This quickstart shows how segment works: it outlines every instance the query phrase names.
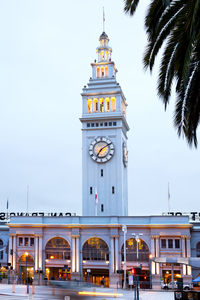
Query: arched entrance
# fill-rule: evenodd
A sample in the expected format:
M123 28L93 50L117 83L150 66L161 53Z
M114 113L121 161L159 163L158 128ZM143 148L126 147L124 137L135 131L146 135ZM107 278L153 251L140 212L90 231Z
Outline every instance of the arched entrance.
M25 252L19 259L18 264L19 280L25 283L28 281L30 284L33 280L34 276L34 260L32 256L27 252Z
M46 275L48 279L56 280L60 279L69 280L71 277L71 252L70 245L64 238L56 237L51 239L47 242L45 249L45 267Z
M149 255L149 250L148 246L144 240L140 239L131 238L127 240L126 241L126 252L127 272L127 285L128 283L128 276L131 270L132 269L138 266L143 268L142 269L141 273L139 276L140 286L143 288L149 288L150 286L150 276ZM121 251L121 256L122 262L124 265L124 245L123 243Z
M105 286L109 286L109 250L108 246L105 241L99 238L94 237L89 239L84 243L82 250L83 266L83 274L84 280L97 284L105 283L104 284Z

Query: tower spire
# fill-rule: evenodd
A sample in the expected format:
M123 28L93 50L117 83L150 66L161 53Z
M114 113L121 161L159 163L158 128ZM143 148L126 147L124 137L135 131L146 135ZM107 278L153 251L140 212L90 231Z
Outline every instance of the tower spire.
M105 15L104 6L103 9L103 32L105 32Z

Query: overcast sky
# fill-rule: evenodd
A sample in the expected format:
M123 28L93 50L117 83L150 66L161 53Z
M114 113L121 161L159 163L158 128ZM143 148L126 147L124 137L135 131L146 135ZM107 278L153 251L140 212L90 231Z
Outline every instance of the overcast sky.
M157 96L156 89L157 72L159 61L152 75L143 71L142 58L146 41L144 27L144 16L149 0L141 0L139 8L133 19L123 13L123 0L78 0L74 1L64 0L5 0L0 2L0 198L0 211L5 210L7 196L9 200L9 211L26 211L27 183L29 187L29 211L70 211L81 215L81 124L79 120L81 116L81 91L91 75L91 63L96 57L96 49L99 37L102 32L102 7L105 6L106 29L113 52L112 57L118 68L117 78L128 101L127 118L130 128L128 135L129 164L128 168L129 184L129 215L159 214L167 210L168 197L167 186L170 181L171 209L177 211L199 211L200 189L200 161L199 150L190 149L184 140L178 138L173 126L174 95L166 113L163 105Z

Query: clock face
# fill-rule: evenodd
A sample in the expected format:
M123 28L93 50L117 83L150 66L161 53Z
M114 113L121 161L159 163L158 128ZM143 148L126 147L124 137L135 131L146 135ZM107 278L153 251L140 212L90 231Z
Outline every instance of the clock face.
M127 166L128 162L128 152L127 147L125 142L124 141L122 146L123 148L123 161L125 168Z
M108 139L104 137L98 137L91 143L89 149L89 153L92 159L97 162L100 163L104 163L110 160L114 154L114 146L112 142Z

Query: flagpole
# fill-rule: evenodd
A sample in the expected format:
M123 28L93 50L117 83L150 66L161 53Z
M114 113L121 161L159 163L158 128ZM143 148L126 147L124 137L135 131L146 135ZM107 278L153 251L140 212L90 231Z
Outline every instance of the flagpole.
M7 210L7 223L8 221L8 211L9 201L7 196L7 202L6 206Z
M27 212L28 214L29 204L29 185L27 185Z
M103 9L103 32L105 32L105 17L104 6Z
M169 181L168 183L168 212L169 214L171 209L170 208L170 190Z

